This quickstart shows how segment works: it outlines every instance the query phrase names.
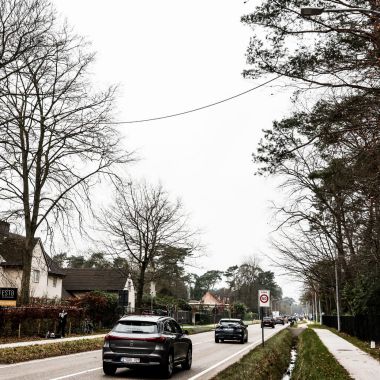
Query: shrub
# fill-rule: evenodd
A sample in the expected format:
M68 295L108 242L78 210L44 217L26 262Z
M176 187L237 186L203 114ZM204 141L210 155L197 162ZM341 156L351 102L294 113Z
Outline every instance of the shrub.
M122 313L121 309L118 305L118 297L116 294L99 291L92 291L79 298L74 299L70 301L71 305L74 305L84 310L85 315L94 322L102 325L108 327L112 326Z

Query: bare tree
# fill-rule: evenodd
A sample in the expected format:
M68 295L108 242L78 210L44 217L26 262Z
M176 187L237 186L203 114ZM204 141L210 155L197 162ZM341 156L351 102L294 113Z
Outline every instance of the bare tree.
M55 18L54 12L52 12L50 3L46 0L0 0L0 70L19 59L23 55L34 50L43 43L43 37L46 32L50 30L54 22ZM1 72L0 79L9 73L10 72Z
M163 190L162 186L153 187L145 183L134 185L130 184L120 184L116 189L115 199L112 206L103 211L99 221L104 231L108 233L111 241L107 245L108 251L115 257L128 257L136 272L137 291L136 304L137 309L141 307L147 270L153 270L156 263L165 251L164 247L169 246L184 249L190 254L196 247L196 232L189 229L187 218L183 212L183 207L180 201L172 202L167 192Z
M91 207L90 190L102 176L112 176L115 164L128 162L129 156L119 148L119 137L116 131L107 124L110 120L115 88L110 88L103 92L91 95L92 91L87 71L94 58L94 54L88 51L88 44L81 38L72 34L66 26L59 27L53 23L55 16L54 10L45 16L51 21L44 32L39 36L40 42L34 49L20 49L16 59L10 60L1 69L3 78L0 90L0 187L1 217L10 220L23 219L26 238L23 259L23 270L21 294L21 303L29 303L29 289L33 241L37 230L42 228L51 235L58 226L63 232L69 230L71 218L76 214L80 225L82 221L82 204ZM25 6L33 3L26 0L22 2ZM45 2L37 2L40 6L49 4Z

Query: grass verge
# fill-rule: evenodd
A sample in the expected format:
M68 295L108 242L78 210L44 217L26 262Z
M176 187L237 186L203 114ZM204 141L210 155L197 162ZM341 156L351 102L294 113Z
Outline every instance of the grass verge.
M238 361L216 375L212 380L239 380L243 379L258 380L270 380L281 379L288 366L290 358L290 352L292 344L292 333L287 329L285 329L280 332L266 341L264 347L259 346L252 350Z
M336 360L323 344L315 332L309 328L300 334L298 338L298 353L296 363L292 375L292 380L347 380L351 379L348 373Z
M32 360L77 353L101 349L104 339L102 338L93 339L83 339L79 340L44 344L45 345L34 345L10 348L5 348L0 350L0 364L8 364Z

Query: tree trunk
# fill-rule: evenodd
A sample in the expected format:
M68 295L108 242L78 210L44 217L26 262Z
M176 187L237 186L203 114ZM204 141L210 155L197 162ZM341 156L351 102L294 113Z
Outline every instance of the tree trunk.
M146 269L145 265L142 265L140 270L140 274L138 280L137 288L136 303L136 310L139 310L140 313L141 311L142 303L143 294L145 279L145 273Z
M33 245L32 243L34 239L29 237L27 237L25 241L25 245L23 253L22 262L23 267L22 274L21 288L20 301L21 305L28 305L30 300L30 282L32 262Z

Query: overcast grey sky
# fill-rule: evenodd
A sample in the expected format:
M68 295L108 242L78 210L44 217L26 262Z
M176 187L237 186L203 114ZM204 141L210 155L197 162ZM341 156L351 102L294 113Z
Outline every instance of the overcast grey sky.
M241 0L107 0L54 0L57 10L79 34L91 41L98 59L93 69L94 79L97 85L119 84L118 103L114 119L125 121L145 119L172 114L207 105L247 90L269 79L269 77L252 80L243 79L241 73L246 66L245 54L252 31L240 22L241 16L252 11L259 0L251 0L246 3ZM282 88L268 86L217 106L182 116L156 121L118 126L123 135L128 149L136 150L141 160L130 168L131 175L138 179L144 178L153 183L159 181L175 197L180 197L191 216L192 223L203 230L203 239L208 256L199 260L199 273L212 269L225 270L228 266L241 264L244 258L253 255L259 258L270 253L269 235L274 227L270 203L281 197L274 180L255 176L251 155L262 135L261 129L271 127L271 122L287 114L292 107L289 98L291 91ZM299 285L278 276L277 281L283 289L284 296L299 297ZM261 262L264 269L277 271L262 257Z

